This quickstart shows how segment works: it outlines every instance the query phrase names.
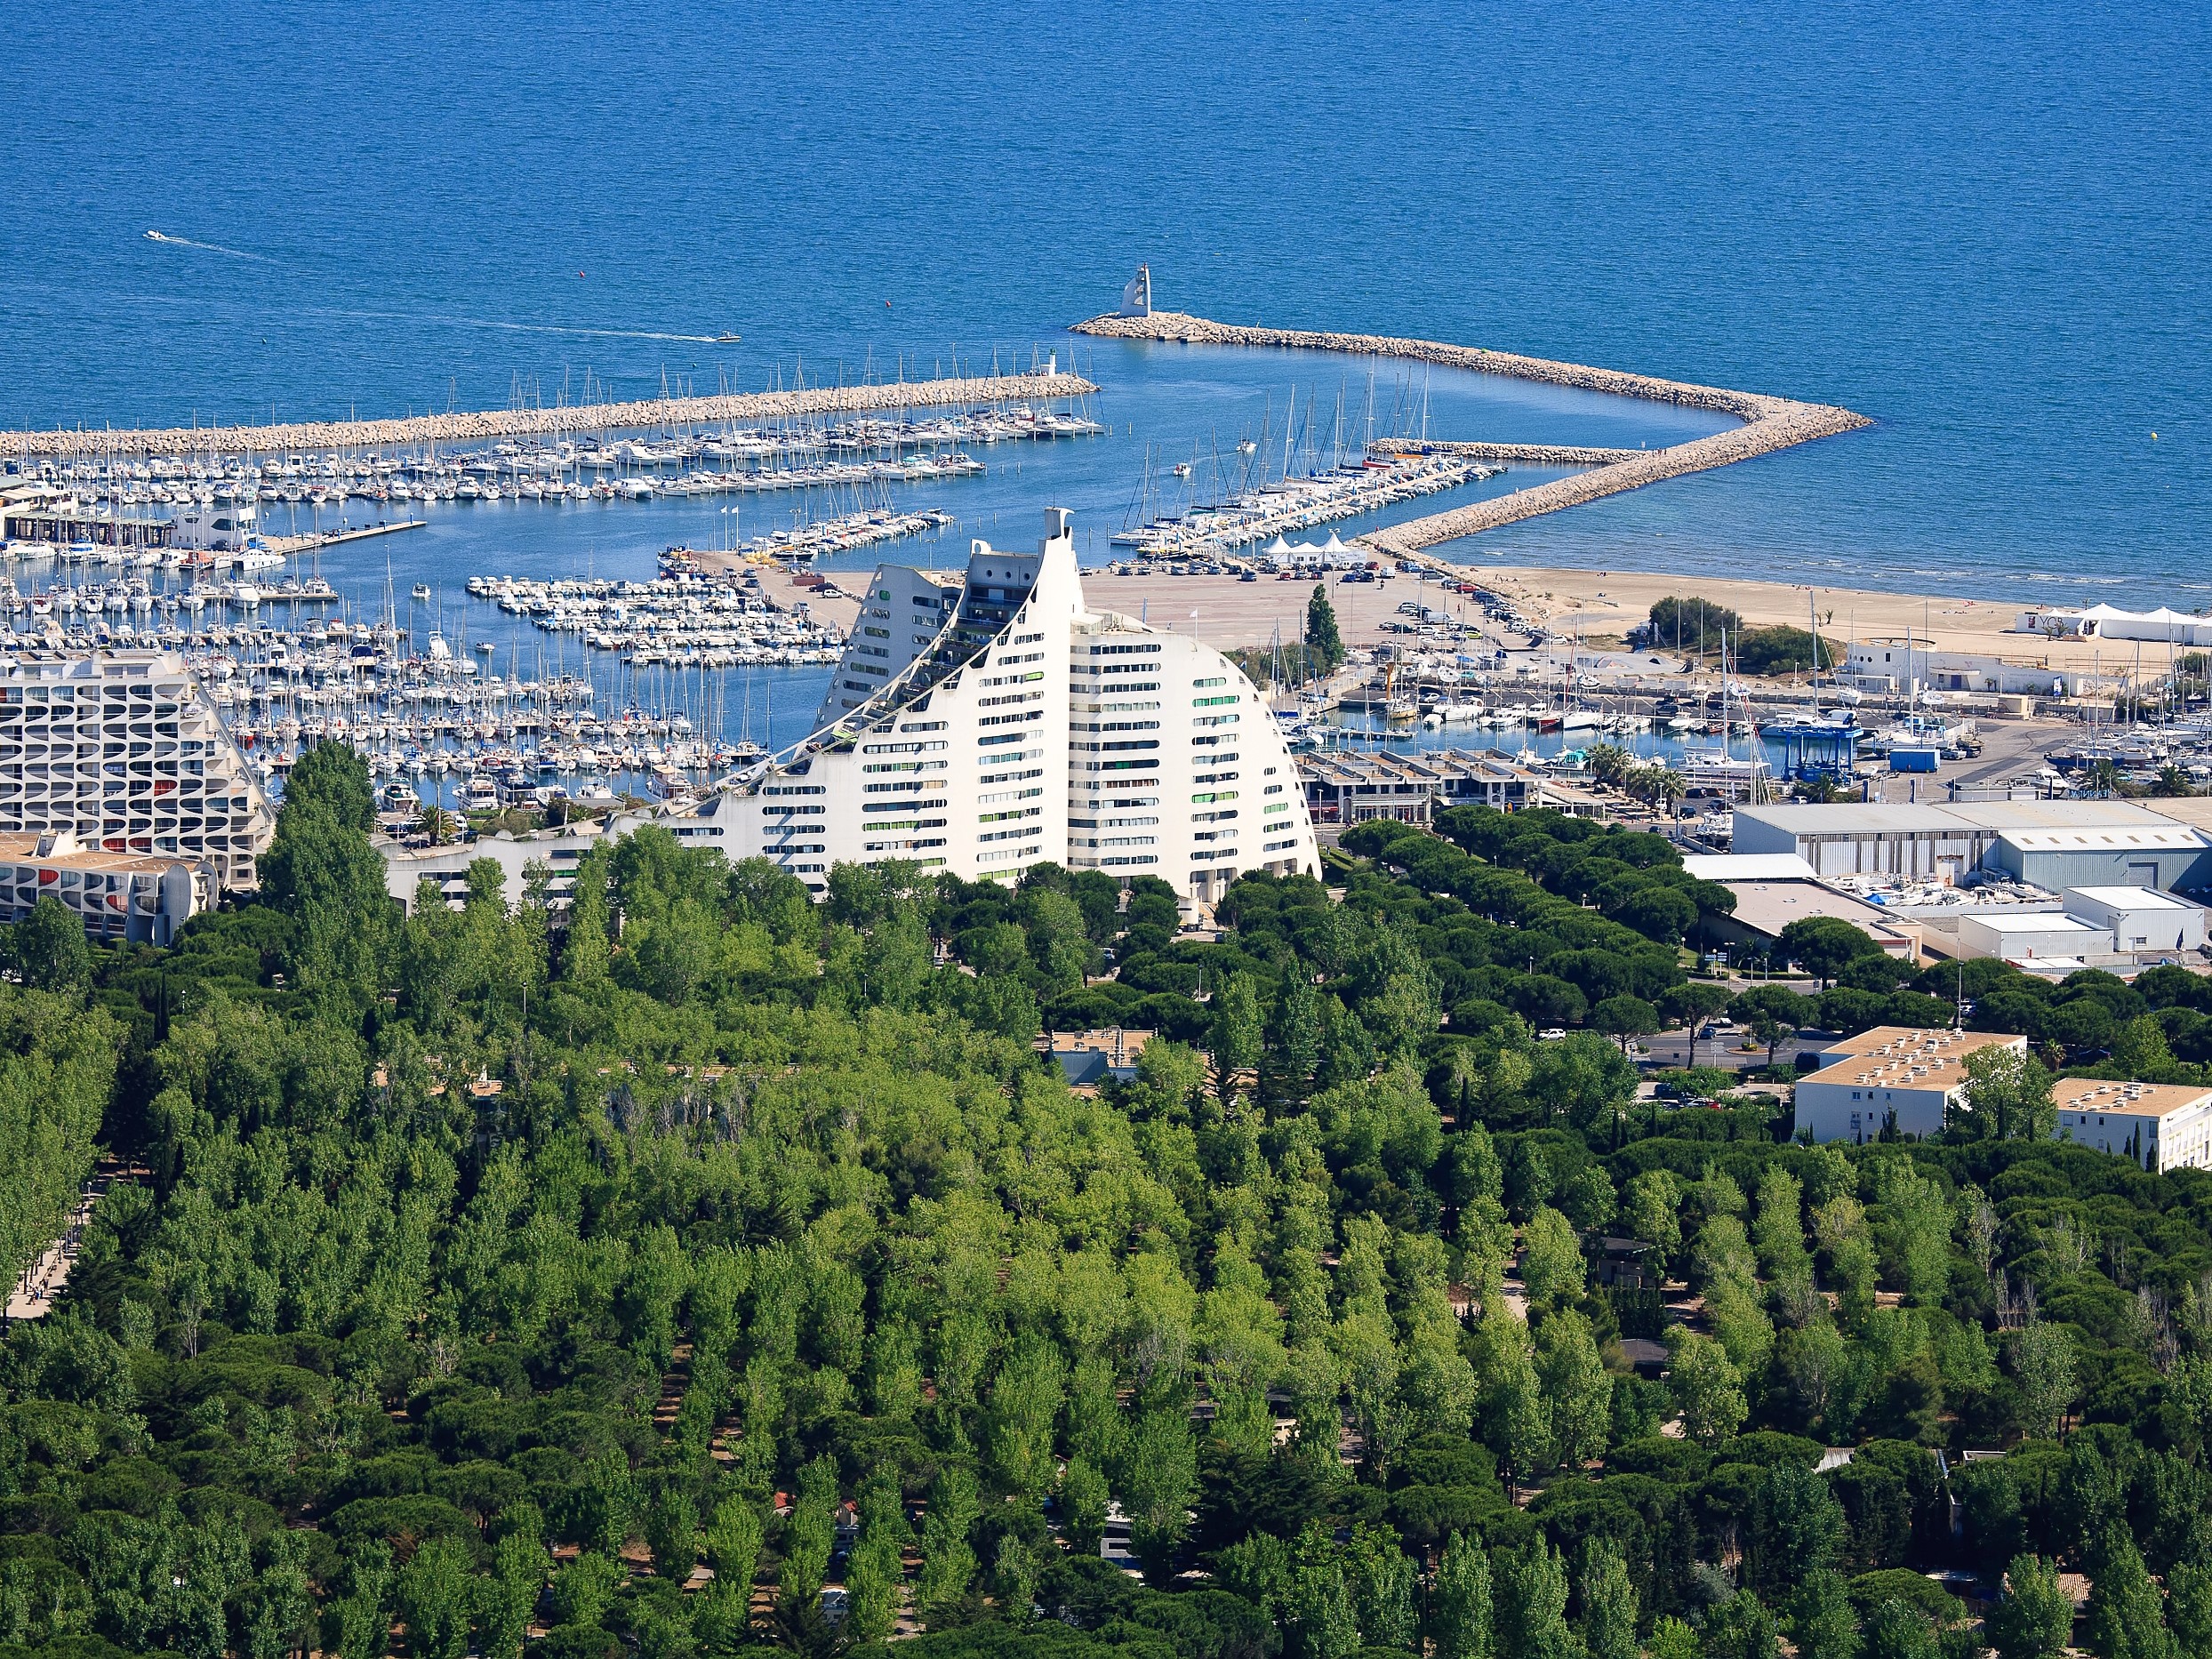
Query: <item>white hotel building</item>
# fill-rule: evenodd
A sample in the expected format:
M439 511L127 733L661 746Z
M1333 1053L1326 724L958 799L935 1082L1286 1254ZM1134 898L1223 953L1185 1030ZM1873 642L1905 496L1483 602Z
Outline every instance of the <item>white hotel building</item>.
M909 860L969 879L1014 875L1042 861L1126 878L1157 875L1187 897L1211 901L1246 871L1319 874L1318 848L1293 759L1260 693L1228 658L1199 642L1086 605L1066 509L1047 509L1046 539L1035 552L1008 553L975 541L964 578L889 565L878 568L811 735L669 827L690 842L719 846L733 859L766 855L821 894L832 863Z

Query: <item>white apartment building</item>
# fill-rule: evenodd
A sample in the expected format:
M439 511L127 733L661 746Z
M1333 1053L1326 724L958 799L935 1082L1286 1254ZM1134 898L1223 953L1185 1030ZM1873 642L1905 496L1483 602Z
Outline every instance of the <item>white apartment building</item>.
M970 879L1015 874L1043 861L1127 878L1157 875L1189 898L1212 900L1246 871L1319 874L1318 846L1293 759L1260 693L1227 657L1198 641L1086 605L1067 510L1047 509L1046 537L1035 552L1009 553L976 540L963 578L886 565L877 572L811 734L691 813L662 821L686 842L718 846L733 859L767 855L821 895L831 864L908 860Z
M2212 1167L2212 1091L2197 1086L2160 1086L2134 1082L2061 1078L2056 1089L2056 1137L2130 1159L2147 1170L2159 1173L2177 1167Z
M0 920L15 923L28 917L42 897L52 897L76 915L92 938L104 943L132 939L166 947L189 917L212 907L217 898L214 869L207 860L122 854L82 846L71 831L48 831L34 835L0 834Z
M1815 1142L1845 1141L1858 1145L1877 1139L1892 1122L1897 1134L1922 1137L1938 1134L1945 1126L1948 1110L1960 1100L1967 1080L1965 1059L1982 1049L2000 1046L2024 1052L2026 1038L2006 1034L1902 1028L1877 1028L1830 1046L1823 1054L1823 1067L1799 1079L1795 1086L1795 1125L1799 1133L1809 1131Z
M170 651L124 649L75 656L34 650L0 656L0 835L68 835L84 850L144 858L206 861L221 889L250 888L257 884L256 862L273 837L276 815L265 792L180 655Z

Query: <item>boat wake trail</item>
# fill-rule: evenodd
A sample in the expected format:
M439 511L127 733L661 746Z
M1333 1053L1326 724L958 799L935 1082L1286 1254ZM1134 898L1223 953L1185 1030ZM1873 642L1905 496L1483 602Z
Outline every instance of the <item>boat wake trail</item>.
M263 254L163 233L150 228L145 234L147 239L168 245L212 252L228 257L263 263L274 262Z
M332 309L320 314L370 320L397 321L448 327L547 333L559 335L707 344L731 343L709 335L670 332L536 324L433 314Z

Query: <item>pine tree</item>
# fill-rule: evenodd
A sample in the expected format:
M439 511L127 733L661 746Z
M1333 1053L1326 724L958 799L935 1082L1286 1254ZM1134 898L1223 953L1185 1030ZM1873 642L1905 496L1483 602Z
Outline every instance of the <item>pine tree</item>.
M2190 1659L2212 1655L2212 1563L2194 1562L2176 1565L2167 1576L2169 1623L2179 1650Z
M1550 1437L1554 1455L1572 1469L1604 1453L1610 1423L1614 1380L1600 1360L1589 1320L1570 1308L1545 1318L1538 1341L1537 1369L1548 1412Z
M1321 1024L1319 997L1309 974L1301 972L1287 974L1272 1012L1264 1059L1264 1075L1271 1099L1294 1105L1305 1100L1320 1053Z
M1858 1623L1840 1574L1824 1569L1807 1574L1792 1610L1792 1631L1800 1659L1857 1659L1860 1650Z
M974 1476L958 1465L947 1465L933 1484L923 1519L922 1565L914 1599L926 1622L934 1629L958 1621L977 1569L976 1558L968 1542L968 1533L981 1512Z
M1299 1659L1350 1659L1360 1645L1357 1618L1342 1559L1327 1528L1310 1519L1300 1533L1283 1607L1287 1649Z
M1262 1027L1257 995L1249 974L1232 974L1214 996L1207 1044L1214 1062L1216 1094L1225 1108L1230 1103L1237 1074L1258 1068L1262 1056Z
M1403 1551L1394 1527L1356 1523L1345 1550L1346 1578L1365 1647L1405 1649L1416 1645L1415 1566Z
M578 864L573 887L571 909L563 956L563 977L581 987L605 980L610 957L611 919L607 889L607 861L602 848L595 846Z

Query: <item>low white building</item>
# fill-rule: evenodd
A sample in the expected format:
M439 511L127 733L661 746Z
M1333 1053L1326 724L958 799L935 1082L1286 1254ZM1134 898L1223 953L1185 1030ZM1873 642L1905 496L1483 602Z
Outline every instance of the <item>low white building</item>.
M2020 964L2055 959L2077 963L2089 956L2108 954L2113 950L2112 932L2059 911L2006 909L1960 915L1956 934L1961 958L1992 958Z
M74 833L65 830L28 835L0 833L0 920L18 923L29 914L42 896L52 896L78 918L93 941L110 943L128 940L167 947L188 919L214 904L219 894L218 875L211 861L111 852L80 842Z
M2025 1052L2026 1038L2008 1034L1899 1028L1877 1028L1824 1050L1828 1064L1799 1080L1795 1088L1796 1129L1820 1142L1843 1141L1859 1145L1878 1139L1887 1127L1901 1134L1926 1137L1941 1133L1950 1109L1960 1100L1967 1079L1965 1062L1968 1055L1994 1046Z
M2201 906L2169 894L2138 886L2094 886L2068 888L2063 895L2069 916L2109 932L2116 952L2195 951L2206 942L2205 910Z
M1306 573L1362 567L1373 557L1366 549L1345 545L1334 531L1325 544L1289 543L1279 533L1273 541L1258 551L1274 570Z
M2177 1167L2212 1167L2212 1090L2197 1086L2156 1086L2136 1082L2061 1078L2055 1097L2057 1138L2128 1158L2148 1171L2161 1172Z
M1924 640L1876 639L1850 645L1842 672L1847 682L1860 692L1884 694L1928 691L2043 697L2080 696L2119 685L2118 673L2097 674L2089 669L2052 665L2047 661L2009 659L1993 654L1932 649Z
M647 818L642 813L617 814L604 825L591 821L516 836L495 834L441 846L406 846L385 838L377 843L385 862L388 893L411 911L423 878L432 879L448 905L459 905L467 895L469 866L486 859L497 864L502 872L504 898L510 910L521 903L529 882L528 865L542 862L549 872L548 898L557 909L568 902L578 862L595 846L611 838L618 839Z

